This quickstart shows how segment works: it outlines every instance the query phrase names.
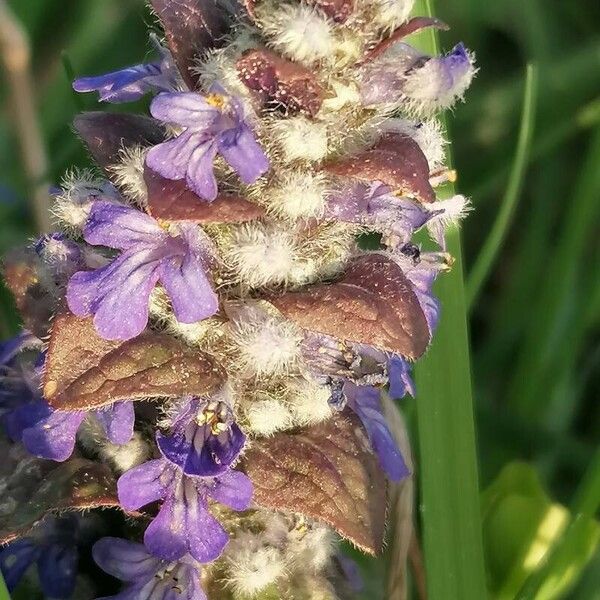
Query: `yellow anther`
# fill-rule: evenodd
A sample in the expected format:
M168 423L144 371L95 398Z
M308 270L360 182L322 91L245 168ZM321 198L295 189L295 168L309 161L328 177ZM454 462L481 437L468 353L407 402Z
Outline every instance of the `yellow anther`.
M226 97L222 95L218 94L207 94L206 99L207 103L216 108L222 110L226 106L228 101Z

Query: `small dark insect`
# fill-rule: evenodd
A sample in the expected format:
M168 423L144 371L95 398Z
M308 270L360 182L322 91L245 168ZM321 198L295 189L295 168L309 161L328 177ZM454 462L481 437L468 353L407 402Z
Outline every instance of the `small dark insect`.
M400 252L404 255L412 259L414 264L418 264L420 261L420 256L421 252L419 247L411 243L407 243L400 248Z

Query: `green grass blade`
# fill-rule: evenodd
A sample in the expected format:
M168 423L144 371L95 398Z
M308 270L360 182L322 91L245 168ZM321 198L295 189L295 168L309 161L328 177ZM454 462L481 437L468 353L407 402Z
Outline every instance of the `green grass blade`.
M10 596L1 573L0 574L0 600L10 600Z
M600 192L600 127L596 126L577 182L573 187L572 198L565 198L566 206L565 214L561 219L552 250L545 258L544 266L545 276L542 285L533 301L528 329L521 344L516 368L508 389L508 403L520 416L533 422L546 421L555 408L548 401L552 391L549 383L553 382L556 371L561 370L565 347L574 354L578 349L563 345L573 331L574 315L587 309L588 298L573 293L581 287L581 282L594 275L590 269L590 255L600 207L597 196Z
M423 543L429 600L484 600L487 596L485 580L472 397L466 302L463 278L460 234L455 230L448 234L448 249L456 259L452 272L440 277L435 289L442 305L442 317L432 345L427 354L416 366L415 372L418 390L417 415L420 461L419 467L423 532ZM418 37L418 44L424 51L435 53L438 47L437 36L430 31ZM415 14L433 15L432 0L421 0L416 3Z
M501 206L489 235L486 240L469 275L466 288L468 308L471 309L491 271L508 231L522 188L528 162L534 128L536 107L538 72L536 65L529 63L526 68L524 94L517 147L506 191L502 201Z

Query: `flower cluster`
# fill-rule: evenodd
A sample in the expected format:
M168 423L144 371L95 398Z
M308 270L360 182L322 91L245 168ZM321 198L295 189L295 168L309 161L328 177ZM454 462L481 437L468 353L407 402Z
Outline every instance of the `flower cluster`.
M412 475L405 440L389 418L394 399L415 394L410 365L427 351L441 312L431 288L436 276L451 267L444 236L469 210L464 196L438 200L435 187L456 175L445 162L443 134L435 113L461 100L475 72L473 55L460 44L443 56L427 56L410 44L410 35L422 27L444 27L437 19L410 19L411 0L253 0L233 10L233 3L202 3L192 0L154 0L152 4L166 32L157 60L104 75L78 78L72 85L77 92L97 92L100 102L124 103L152 94L149 117L118 113L86 115L78 131L109 179L97 180L82 172L69 175L56 195L55 215L62 231L43 238L29 249L26 286L22 266L4 271L30 330L0 347L0 419L8 437L36 457L69 465L78 459L107 463L113 471L92 507L112 505L107 489L113 486L114 504L137 521L132 540L104 537L92 547L96 564L126 585L114 600L221 597L225 590L234 598L337 598L335 578L351 588L353 567L334 555L334 532L375 553L382 543L386 480L398 483ZM78 560L59 529L46 519L44 526L0 551L0 567L11 589L35 561L45 594L66 599L74 588ZM345 456L364 492L338 489L348 473L340 456ZM360 494L357 502L336 501L337 494ZM356 505L364 513L338 515L342 507ZM372 250L364 250L356 239L367 232ZM362 507L368 494L379 497Z

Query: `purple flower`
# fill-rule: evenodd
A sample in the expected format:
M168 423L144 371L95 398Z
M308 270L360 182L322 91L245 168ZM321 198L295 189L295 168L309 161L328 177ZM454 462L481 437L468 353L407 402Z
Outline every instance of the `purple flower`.
M160 600L205 600L206 596L201 586L201 574L198 563L188 556L173 562L159 559L148 552L144 545L112 537L105 537L94 544L92 551L95 562L106 572L124 582L126 586L118 595L99 599L97 600L141 600L145 599Z
M13 338L0 344L0 422L11 440L20 441L23 429L35 423L39 417L38 405L42 402L39 390L43 356L39 349L41 341L31 334L25 332Z
M127 443L132 438L135 417L133 401L117 402L110 406L101 409L86 411L62 411L53 409L42 399L29 409L35 409L35 422L23 429L21 439L27 450L36 456L62 462L70 457L74 449L77 431L87 416L91 415L99 421L106 433L107 437L112 443L121 445Z
M71 515L60 518L50 517L39 526L31 537L22 538L9 544L0 550L0 569L9 591L12 592L18 584L22 577L32 564L36 563L41 587L45 597L59 599L67 599L72 596L75 586L78 564L77 531L77 521Z
M379 389L371 385L358 386L349 381L344 381L342 387L343 400L348 407L352 409L362 422L372 447L378 458L381 466L391 480L399 481L411 474L397 445L395 440L388 427L382 408ZM344 408L344 403L338 403L337 408Z
M393 194L390 187L380 182L369 184L357 182L333 194L328 197L325 213L327 218L363 225L371 229L382 233L386 236L388 245L394 247L408 242L414 233L437 214L429 210L422 204L406 197L399 197Z
M74 274L67 285L67 302L72 312L78 316L94 315L94 323L99 334L106 339L131 339L143 332L148 320L150 295L158 280L163 285L171 300L175 315L182 323L193 323L213 315L218 309L218 299L212 289L206 272L210 256L210 243L199 227L188 222L176 225L177 235L170 235L150 216L132 208L103 201L94 202L84 233L85 240L93 245L102 245L122 251L120 256L104 267L91 271L81 271Z
M162 55L160 60L152 63L136 65L98 76L77 78L73 83L73 90L83 93L97 91L99 95L99 100L112 103L124 103L134 101L139 99L149 92L155 92L174 91L178 84L178 75L170 54L167 50L159 46L159 51Z
M476 71L473 57L466 49L462 43L457 45L450 53L440 56L430 57L421 53L410 45L401 42L393 45L382 55L363 66L361 74L361 96L364 106L376 106L383 105L393 106L399 103L406 103L420 113L450 107L457 99L462 97L469 86Z
M216 476L225 473L237 458L245 444L246 437L234 420L232 408L228 402L217 398L209 400L189 397L183 404L172 422L172 435L157 434L157 443L164 457L182 469L185 474L200 476Z
M393 256L401 267L406 276L412 284L413 288L427 321L431 335L435 331L439 319L440 307L439 301L434 296L432 290L432 286L438 273L449 268L448 263L448 256L446 253L428 252L423 252L419 254L419 258L416 262L412 256L407 256L401 251Z
M218 152L238 174L244 183L251 184L269 169L269 160L258 143L244 115L243 107L238 99L227 95L219 88L216 93L211 93L205 97L193 92L159 94L151 103L151 112L154 117L167 123L175 123L184 128L180 136L151 148L145 161L149 167L167 179L176 180L185 179L189 188L201 198L207 201L215 201L218 191L213 165Z
M392 355L388 362L389 394L392 399L399 399L404 397L407 393L415 398L415 388L414 383L411 377L411 371L409 363L403 358L397 355Z
M188 553L200 563L210 562L219 557L228 541L228 534L208 510L208 498L212 499L238 511L246 510L250 504L252 496L252 483L246 475L238 471L228 470L215 477L190 477L164 458L147 462L123 474L118 481L118 494L121 505L128 510L135 510L161 499L162 505L157 515L146 530L144 537L144 544L152 554L165 560L176 561Z

